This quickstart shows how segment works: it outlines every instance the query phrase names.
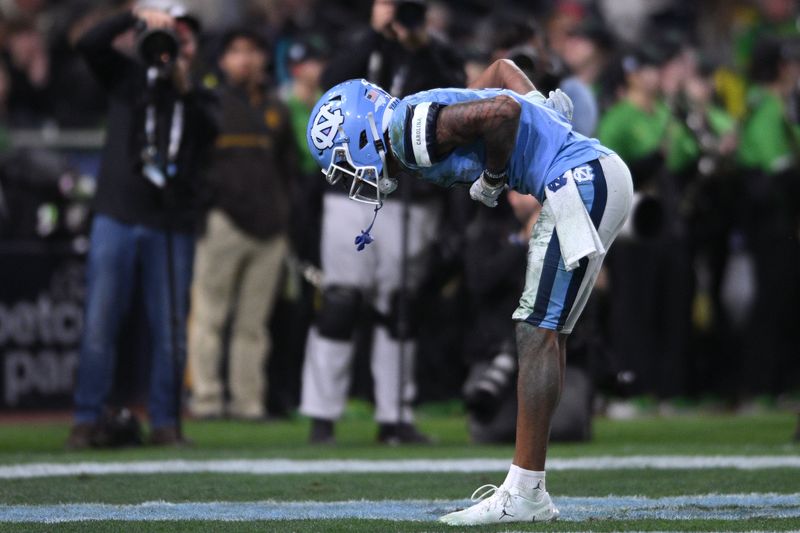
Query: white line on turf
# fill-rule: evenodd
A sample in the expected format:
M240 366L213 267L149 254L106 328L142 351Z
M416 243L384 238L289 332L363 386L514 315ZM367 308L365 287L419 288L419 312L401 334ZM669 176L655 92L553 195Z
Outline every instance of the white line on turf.
M359 519L376 519L400 521L434 521L441 515L469 504L469 501L389 500L385 501L297 502L187 502L181 503L153 502L125 505L96 504L24 505L0 505L0 522L55 523L93 520L136 521L167 520L171 521L194 520L236 521L313 519L322 520ZM800 494L741 494L719 495L702 495L656 498L629 496L589 497L564 497L556 499L563 520L574 522L593 520L739 520L759 518L800 518Z
M299 460L277 459L243 460L178 460L110 462L50 463L35 463L0 466L0 479L15 479L60 476L87 475L178 473L222 473L267 475L288 474L341 473L449 473L498 472L506 471L511 461L504 459L484 459L356 460ZM785 468L800 469L800 456L635 456L621 457L602 456L564 459L548 459L548 471L644 469L684 469L689 470L723 468L750 470L773 468Z

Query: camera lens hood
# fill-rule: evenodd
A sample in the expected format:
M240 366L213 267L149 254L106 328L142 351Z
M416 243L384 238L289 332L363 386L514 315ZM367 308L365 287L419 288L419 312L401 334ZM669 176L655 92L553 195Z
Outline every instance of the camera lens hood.
M139 34L137 41L137 50L140 58L149 66L163 67L174 63L179 53L179 43L177 35L171 29L146 29Z

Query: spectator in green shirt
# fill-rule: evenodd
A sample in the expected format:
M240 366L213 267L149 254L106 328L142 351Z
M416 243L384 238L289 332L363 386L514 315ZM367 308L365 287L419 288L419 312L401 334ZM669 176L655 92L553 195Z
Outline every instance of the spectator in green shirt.
M715 102L717 94L714 78L717 66L704 58L694 49L686 49L682 55L686 67L680 74L672 100L673 113L680 122L682 133L679 143L673 147L673 155L682 161L682 171L686 186L700 186L699 177L719 176L732 172L735 161L735 153L737 146L737 125L735 119Z
M619 91L621 97L617 103L608 109L601 119L598 128L598 138L602 143L615 151L630 165L635 165L649 159L656 159L660 167L663 142L669 121L669 111L660 99L660 83L657 57L652 54L638 51L627 55L621 59L622 81ZM639 179L633 166L634 181Z
M321 88L321 76L327 63L325 47L321 39L315 36L309 36L293 43L287 52L291 80L284 89L284 100L288 106L297 148L300 155L299 164L300 175L292 178L302 183L295 191L295 195L292 199L293 224L290 232L294 251L298 258L319 265L319 249L322 202L325 181L319 179L319 167L307 149L306 128L312 109L323 92Z
M797 164L800 151L800 131L795 123L788 116L787 103L796 87L800 73L800 44L796 41L770 39L759 42L756 48L750 73L750 78L753 85L748 94L748 107L749 111L744 123L739 159L742 165L748 168L757 169L769 174L781 172Z
M673 72L672 63L683 60L678 56L652 47L643 47L623 56L621 63L623 78L620 100L606 111L599 124L598 137L603 144L616 151L631 167L635 182L639 183L646 177L654 176L656 172L664 168L673 173L685 172L698 157L698 148L686 126L676 119L662 97L662 86L665 81L664 73Z
M306 134L306 128L311 111L322 93L320 85L321 74L326 64L322 47L312 39L293 43L288 50L288 59L290 67L291 79L285 99L286 103L289 108L298 149L301 154L300 166L304 174L319 174L318 166L307 149Z
M755 66L754 53L759 41L769 36L783 38L800 37L800 32L797 25L798 9L796 0L756 0L755 4L756 12L750 23L734 30L734 37L733 48L735 60L738 67L743 70Z

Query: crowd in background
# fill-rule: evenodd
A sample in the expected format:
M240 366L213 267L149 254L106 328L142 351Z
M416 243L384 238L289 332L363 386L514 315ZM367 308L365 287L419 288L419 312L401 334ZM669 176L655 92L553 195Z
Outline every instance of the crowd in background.
M528 237L538 212L536 203L510 193L496 210L477 209L463 190L433 191L415 184L397 192L398 215L381 220L388 241L398 243L408 211L406 262L401 249L379 252L388 265L354 277L351 265L333 283L329 278L343 260L333 234L348 242L367 224L339 205L346 197L331 194L306 150L305 125L316 99L331 86L350 77L368 77L398 97L436 86L465 86L495 59L512 58L545 94L559 87L574 99L574 128L615 150L631 167L639 203L625 238L614 245L571 348L572 362L593 384L614 394L652 394L660 398L713 396L727 402L799 390L800 344L796 305L800 298L800 12L794 0L682 1L573 0L404 2L423 6L421 22L400 19L391 1L251 0L193 0L185 3L203 24L191 78L234 109L222 122L205 181L199 229L188 355L198 416L224 416L224 395L232 396L230 415L263 418L266 394L270 411L281 413L298 407L317 422L312 439L328 441L341 408L334 397L352 390L378 401L378 422L398 421L403 427L382 428L382 439L418 440L407 402L462 395L479 412L496 396L509 392L515 369L510 315L521 290ZM0 198L0 235L5 241L72 237L87 230L86 224L49 232L39 205L75 193L61 181L49 188L38 175L61 175L12 145L13 132L23 130L61 131L104 128L108 114L106 90L75 46L90 27L131 6L132 2L76 0L0 0ZM246 83L231 83L233 66L220 61L237 46L236 53L250 55L263 76ZM226 159L220 148L242 142L243 131L272 151L268 159ZM240 239L241 262L224 267L208 265L212 233L218 232L217 246ZM248 189L234 190L227 176L259 172L274 173L266 185L254 177ZM266 88L266 99L237 105L235 89ZM269 256L250 282L240 271L261 252ZM135 29L115 37L116 48L134 55ZM248 111L265 120L268 132L246 124ZM257 376L270 350L269 387ZM221 358L253 361L219 372ZM417 363L381 372L398 357L413 361ZM322 397L300 392L310 379ZM355 384L348 378L355 357ZM338 375L328 387L318 381Z

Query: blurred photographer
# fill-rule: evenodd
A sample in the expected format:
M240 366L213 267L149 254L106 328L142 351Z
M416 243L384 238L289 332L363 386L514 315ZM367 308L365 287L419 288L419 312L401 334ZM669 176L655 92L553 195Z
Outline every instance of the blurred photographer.
M515 390L517 371L517 358L514 327L507 319L508 313L517 305L526 267L529 240L542 206L531 196L510 191L506 201L501 202L497 209L481 210L466 229L464 282L466 286L469 323L465 331L465 358L471 372L463 388L465 404L470 415L470 430L472 438L477 441L513 441L516 409Z
M424 0L374 0L369 29L358 37L347 49L346 53L340 54L332 59L322 78L322 88L326 89L342 81L356 77L363 77L383 86L394 96L399 97L435 87L463 86L464 82L463 63L451 46L429 33L424 24L428 6Z
M743 225L754 261L757 292L748 326L760 334L750 340L750 357L746 358L741 389L750 394L777 393L795 388L800 378L800 365L797 357L800 338L795 320L797 303L800 298L800 277L797 272L800 261L800 240L797 235L800 224L800 187L797 182L800 165L800 128L792 111L800 81L800 39L765 37L756 43L749 74L753 84L747 94L748 112L743 121L738 159L745 172L744 186L748 201L747 217Z
M75 422L66 446L74 449L107 443L99 421L112 386L118 337L123 329L135 291L141 291L150 343L151 372L148 411L152 430L150 441L154 444L182 444L179 428L178 409L180 381L185 353L185 321L192 268L195 191L200 166L216 133L212 96L192 84L190 70L197 51L199 23L178 3L143 3L99 23L78 39L76 46L110 97L107 133L95 200L88 266L85 323L75 393ZM126 54L115 48L116 39L134 28L138 33L136 54Z
M691 322L691 263L685 236L685 220L678 211L680 188L695 162L694 142L685 125L674 116L664 97L664 72L670 71L669 63L678 60L674 48L661 47L658 43L646 43L637 48L626 51L613 66L614 92L620 99L604 113L598 128L598 138L625 160L632 172L635 190L644 200L638 202L631 213L632 240L620 239L609 259L610 283L612 288L610 329L620 367L634 370L637 376L637 393L644 390L655 391L663 398L685 393L689 377L687 356Z
M495 59L506 58L514 62L531 80L537 88L545 94L559 89L569 97L574 108L571 120L574 130L588 137L594 136L598 118L598 107L596 98L587 82L571 72L569 66L550 45L541 27L524 13L514 10L500 11L493 24L494 30L492 54Z
M745 278L734 280L729 273L750 262L742 253L740 227L742 216L740 205L743 192L741 174L736 166L737 128L736 120L717 104L717 91L714 79L718 67L697 50L686 47L677 64L662 70L662 84L673 114L686 133L682 146L687 165L678 178L676 188L679 194L677 214L691 230L686 233L694 279L692 310L692 348L699 356L689 362L690 392L709 391L728 396L739 387L737 374L742 342L737 336L746 335L746 330L729 318L747 313L746 296L749 284ZM735 294L741 296L732 315L729 302L732 293L723 289L733 284L737 287Z
M463 388L463 396L468 415L468 426L471 440L481 443L509 443L514 441L516 430L517 399L515 386L518 372L515 330L505 318L518 303L532 233L542 208L535 198L510 190L497 209L481 210L466 230L464 283L467 287L468 325L466 329L465 354L470 371ZM600 275L586 309L590 319L579 324L569 342L570 359L566 367L565 386L551 426L551 438L555 441L587 441L591 435L592 406L595 386L618 388L615 363L610 360L600 317L607 291L606 275Z
M354 358L354 339L364 304L371 306L377 315L371 350L371 366L374 382L375 418L379 425L377 441L386 444L423 443L430 440L414 426L411 405L416 395L414 364L416 352L415 310L411 305L416 302L431 247L435 240L444 240L439 229L443 194L434 187L416 180L400 180L399 190L383 204L381 221L374 228L375 243L358 253L351 237L369 225L374 212L370 206L349 201L346 191L328 188L323 198L321 261L324 274L321 308L309 333L304 364L300 412L312 418L310 441L314 443L334 442L334 425L343 412L349 389ZM429 34L424 25L427 6L422 0L374 0L370 27L330 61L322 77L323 90L351 78L365 78L388 89L393 96L398 97L437 87L464 86L463 64L448 44Z

